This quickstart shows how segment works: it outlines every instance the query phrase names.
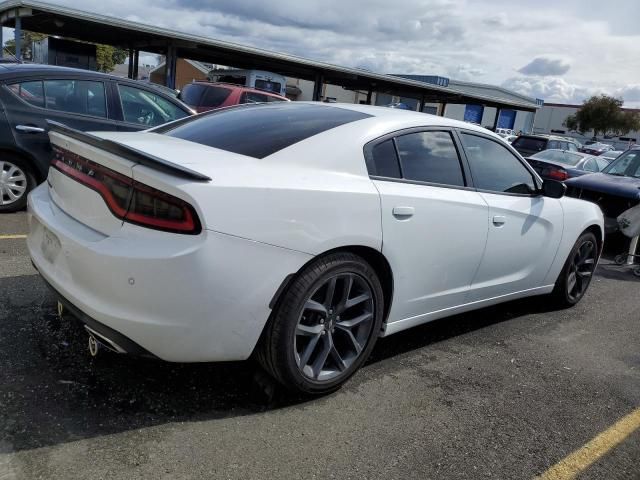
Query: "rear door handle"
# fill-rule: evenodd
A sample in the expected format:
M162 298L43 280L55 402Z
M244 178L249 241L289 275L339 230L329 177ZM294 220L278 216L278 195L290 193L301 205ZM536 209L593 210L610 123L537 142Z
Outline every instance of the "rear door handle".
M404 206L397 206L392 209L392 212L393 216L400 220L408 219L409 218L413 216L415 211L414 207Z
M495 226L501 226L505 224L506 222L506 218L505 216L501 216L497 215L493 217L492 221Z
M30 125L16 125L15 129L23 133L41 133L45 132L45 129L43 128L38 127Z

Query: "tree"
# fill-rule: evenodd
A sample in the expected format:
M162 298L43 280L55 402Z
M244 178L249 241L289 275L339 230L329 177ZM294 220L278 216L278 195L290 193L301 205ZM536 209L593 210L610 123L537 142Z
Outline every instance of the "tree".
M112 71L116 65L123 63L126 58L127 58L128 54L125 50L111 46L98 44L96 47L96 62L98 71L107 73Z
M583 133L592 129L595 138L600 134L604 135L608 134L624 135L630 131L635 130L640 130L640 116L637 112L622 111L623 99L604 95L594 96L583 102L583 106L573 115L569 115L563 124L569 129Z
M21 40L21 48L22 58L28 60L32 59L32 42L39 41L47 37L47 35L39 33L27 31L22 31ZM14 55L16 54L15 45L15 39L13 38L5 41L5 50Z

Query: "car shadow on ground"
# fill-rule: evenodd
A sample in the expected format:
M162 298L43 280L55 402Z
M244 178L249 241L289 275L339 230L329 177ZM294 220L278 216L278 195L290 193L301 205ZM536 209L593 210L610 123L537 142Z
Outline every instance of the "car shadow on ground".
M198 421L253 414L303 403L314 399L292 396L267 381L254 362L242 362L219 364L175 364L108 353L92 358L88 355L87 335L75 319L57 316L55 298L45 289L38 275L0 279L0 296L6 299L10 290L14 290L13 301L0 306L0 453L30 449L175 422ZM543 302L530 299L500 305L430 323L380 340L367 364L371 364L469 332L531 313L539 313L552 309Z

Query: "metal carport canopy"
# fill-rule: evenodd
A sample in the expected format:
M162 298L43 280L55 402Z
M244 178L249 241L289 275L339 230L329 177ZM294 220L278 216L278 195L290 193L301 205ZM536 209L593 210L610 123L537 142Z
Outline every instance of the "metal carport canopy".
M351 89L371 90L420 99L425 102L444 103L478 103L495 108L514 108L525 111L535 111L539 107L533 102L519 102L495 97L470 95L452 88L376 73L361 69L339 66L295 56L166 29L38 1L8 0L0 4L0 21L4 26L11 27L15 25L16 12L20 12L22 28L30 31L71 38L79 40L163 54L174 49L178 57L247 69L251 68L272 71L287 76L319 82L331 83Z

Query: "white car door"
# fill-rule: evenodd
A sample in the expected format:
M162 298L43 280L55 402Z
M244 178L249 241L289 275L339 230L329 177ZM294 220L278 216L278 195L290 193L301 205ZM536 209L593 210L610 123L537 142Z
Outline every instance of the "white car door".
M389 261L394 274L394 299L388 322L408 320L413 324L420 323L423 315L465 303L472 280L479 266L485 248L488 226L488 207L480 194L465 185L469 172L464 170L451 131L423 129L419 131L404 132L392 138L387 137L367 146L367 164L374 183L380 193L383 236L383 253Z
M472 285L471 301L477 301L541 287L557 252L562 235L564 218L560 200L540 195L533 172L499 140L469 132L461 131L460 136L470 169L474 185L489 207L489 230L485 253Z

